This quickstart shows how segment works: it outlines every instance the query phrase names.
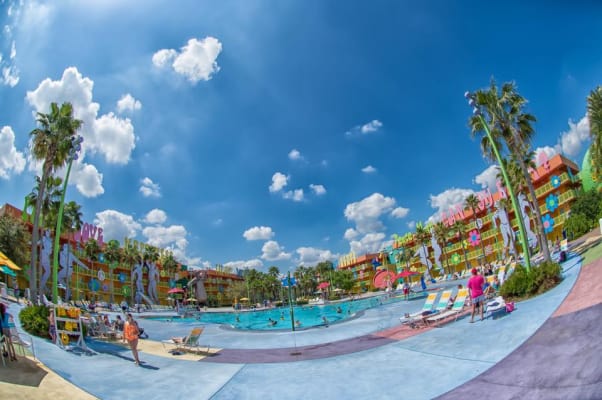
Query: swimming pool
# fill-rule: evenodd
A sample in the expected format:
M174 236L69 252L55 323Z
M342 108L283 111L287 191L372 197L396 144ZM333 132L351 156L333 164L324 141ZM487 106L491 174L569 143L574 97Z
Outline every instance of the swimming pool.
M207 323L227 325L235 329L268 331L275 330L292 330L290 310L289 306L264 310L223 312L201 312L179 318L159 317L153 317L149 319L186 323L196 323L200 322ZM295 329L302 329L336 323L351 319L363 310L404 300L403 295L390 296L386 294L355 300L343 301L322 305L313 305L295 306L293 309L295 321L300 321Z

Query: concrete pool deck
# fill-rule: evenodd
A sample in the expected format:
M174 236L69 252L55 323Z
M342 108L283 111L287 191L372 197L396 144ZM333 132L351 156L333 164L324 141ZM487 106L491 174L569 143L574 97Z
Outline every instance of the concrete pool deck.
M74 385L100 399L130 398L140 396L149 399L181 398L208 399L234 399L361 398L398 399L465 398L469 392L485 398L575 399L602 398L601 364L598 360L602 344L599 320L602 315L602 259L581 268L580 258L574 257L564 263L565 279L555 288L544 294L517 304L516 311L502 318L469 324L465 318L434 329L419 330L417 335L404 335L398 319L403 313L420 308L424 300L395 303L368 310L357 319L327 327L295 332L238 332L209 325L203 335L203 342L211 347L213 355L193 360L161 354L157 348L142 352L143 367L134 366L129 349L110 343L90 342L90 346L98 353L94 355L76 354L64 351L45 340L35 339L37 357L51 370ZM141 324L154 340L187 334L193 325L142 320ZM0 383L0 396L21 399L18 384ZM11 305L11 312L17 313L17 305ZM570 368L574 373L563 373Z

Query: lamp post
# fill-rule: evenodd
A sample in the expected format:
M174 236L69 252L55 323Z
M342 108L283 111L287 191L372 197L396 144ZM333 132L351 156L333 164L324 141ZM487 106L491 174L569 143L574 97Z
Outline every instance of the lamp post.
M64 203L70 171L74 160L77 160L83 138L78 135L71 137L71 144L68 156L68 165L63 184L63 188L60 201L56 227L55 232L53 255L52 282L52 291L53 301L56 305L58 301L58 270L59 258L60 238L62 222L64 207ZM69 268L69 266L65 266L65 268Z
M522 214L520 211L515 194L501 156L495 142L492 137L489 127L483 116L481 106L476 103L475 95L467 91L464 95L470 105L473 109L473 115L478 117L485 131L499 165L507 189L510 197L514 213L518 221L521 243L524 255L525 265L526 269L530 271L531 265L527 239Z

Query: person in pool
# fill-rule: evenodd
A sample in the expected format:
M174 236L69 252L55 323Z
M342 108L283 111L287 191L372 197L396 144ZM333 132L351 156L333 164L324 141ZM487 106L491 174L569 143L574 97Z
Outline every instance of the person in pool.
M277 321L272 319L273 318L269 318L268 321L270 326L275 326L277 323Z

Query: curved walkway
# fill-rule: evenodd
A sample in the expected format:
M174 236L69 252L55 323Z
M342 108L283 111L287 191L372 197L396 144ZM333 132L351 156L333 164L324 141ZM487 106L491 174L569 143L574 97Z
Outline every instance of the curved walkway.
M444 394L443 398L459 398L469 392L484 397L489 389L480 385L492 383L500 387L491 398L538 398L538 392L522 392L516 390L506 397L496 394L506 391L502 374L488 376L504 366L515 371L513 385L522 390L529 385L524 376L532 377L535 372L519 373L525 357L518 356L553 320L570 319L575 323L562 325L567 331L551 326L553 334L541 338L540 343L556 342L566 335L578 335L577 325L586 320L574 315L590 315L592 324L601 316L599 297L591 300L597 304L577 309L569 308L572 296L583 299L582 282L601 282L599 262L585 268L580 277L580 261L575 258L565 263L565 279L554 289L538 297L519 303L515 312L503 318L470 324L464 319L408 338L400 329L398 317L408 310L421 307L420 301L384 306L369 310L356 320L326 328L296 332L275 332L256 334L233 332L209 326L206 337L213 348L219 348L218 355L196 362L142 352L143 368L138 368L132 363L130 352L124 347L92 343L98 354L91 356L66 352L44 340L35 340L38 357L52 370L75 385L101 399L131 398L135 395L150 399L180 398L211 399L266 399L329 398L430 399ZM581 381L567 379L564 386L589 388L566 393L558 398L602 398L602 390L599 386L600 366L597 359L572 355L568 350L558 368L577 360L587 372L577 374ZM145 321L143 325L156 339L189 331L190 326ZM600 326L590 326L592 355L600 355ZM533 376L544 376L555 364L547 359ZM541 354L536 346L531 348L532 359ZM541 398L555 398L555 393L542 393ZM0 383L0 395L4 394L5 385ZM591 289L599 295L600 286ZM589 268L597 272L590 276ZM579 355L581 348L573 348Z

